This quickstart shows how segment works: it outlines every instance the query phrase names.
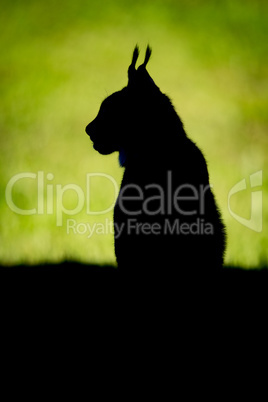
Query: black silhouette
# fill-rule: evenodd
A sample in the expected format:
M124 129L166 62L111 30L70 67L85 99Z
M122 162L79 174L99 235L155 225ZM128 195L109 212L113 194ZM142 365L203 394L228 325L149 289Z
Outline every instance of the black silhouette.
M205 158L197 146L187 137L181 121L168 97L161 92L148 73L146 67L151 55L151 48L147 47L144 63L136 69L135 67L139 52L137 45L128 71L128 85L105 99L102 103L97 117L85 128L98 152L105 155L119 150L119 161L125 170L119 194L114 211L115 250L119 271L142 275L160 272L168 276L178 272L210 272L216 272L222 267L225 248L225 230L209 184L209 177Z

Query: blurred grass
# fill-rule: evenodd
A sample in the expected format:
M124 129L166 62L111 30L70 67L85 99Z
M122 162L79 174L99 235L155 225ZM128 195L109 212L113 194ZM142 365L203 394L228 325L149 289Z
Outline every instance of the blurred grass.
M67 233L67 219L72 218L79 223L104 223L112 220L112 212L102 215L88 215L85 208L76 216L63 216L63 227L56 226L56 213L27 216L17 215L8 208L5 198L5 188L11 177L17 173L45 171L45 198L48 183L54 186L54 210L56 206L56 185L77 184L86 192L86 174L100 172L112 175L119 184L123 172L118 166L117 155L102 157L94 151L83 127L97 114L100 103L107 96L127 84L127 70L134 45L138 43L143 50L149 41L154 51L148 69L161 90L170 96L185 125L188 134L200 147L207 158L212 184L227 227L228 241L226 263L246 267L268 265L268 235L266 225L268 216L267 139L268 114L267 37L268 3L260 0L204 1L158 1L87 1L65 2L17 0L12 2L2 1L0 20L1 26L0 101L1 105L0 124L1 161L0 166L0 204L1 220L0 264L33 263L69 259L93 263L115 263L112 234L97 234L88 239L85 234ZM263 170L263 230L260 234L243 226L230 215L227 205L228 192L238 182L258 170ZM36 180L26 179L14 187L14 198L21 207L34 208L37 204ZM113 200L114 194L110 184L100 180L92 190L91 200L95 208L106 208ZM230 199L232 210L243 217L250 218L250 191L246 190ZM75 208L76 201L74 193L65 193L64 204L66 208ZM46 180L47 173L53 173L53 180Z

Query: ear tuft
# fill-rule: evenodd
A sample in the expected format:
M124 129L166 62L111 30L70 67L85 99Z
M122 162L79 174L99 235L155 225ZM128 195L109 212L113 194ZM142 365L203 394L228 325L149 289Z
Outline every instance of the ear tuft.
M128 69L128 76L129 80L133 80L134 76L135 76L136 70L135 66L139 55L139 49L137 44L134 49L131 63Z
M151 56L152 50L150 46L148 44L146 50L145 59L143 65L144 68L146 68L146 66Z
M139 49L137 44L134 49L133 54L131 65L132 66L135 68L136 63L139 55Z

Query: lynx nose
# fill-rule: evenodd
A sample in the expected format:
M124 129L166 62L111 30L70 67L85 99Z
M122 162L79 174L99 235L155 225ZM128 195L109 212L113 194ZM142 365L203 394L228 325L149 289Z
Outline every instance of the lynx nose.
M90 125L91 123L87 125L85 129L85 132L88 133L86 134L90 136L90 130L91 132L90 127Z
M90 138L92 142L94 142L93 135L92 137L93 132L92 128L91 123L87 125L85 130L87 134Z
M96 127L95 120L93 120L93 121L89 123L86 127L85 132L86 130L87 136L88 134L90 138L94 143L95 136L96 138L95 132L96 134Z

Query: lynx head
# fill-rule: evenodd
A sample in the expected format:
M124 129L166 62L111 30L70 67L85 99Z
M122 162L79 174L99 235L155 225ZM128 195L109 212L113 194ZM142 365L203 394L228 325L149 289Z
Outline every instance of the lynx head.
M102 103L99 111L95 119L87 125L86 132L90 137L93 143L94 148L100 153L105 155L117 151L125 150L132 146L135 142L140 141L138 137L141 127L145 125L153 109L153 104L158 93L160 93L159 89L155 84L146 69L146 67L151 55L151 48L147 46L144 62L136 70L136 64L139 54L139 50L137 45L134 50L131 63L128 69L128 85L120 91L114 93L106 98Z

